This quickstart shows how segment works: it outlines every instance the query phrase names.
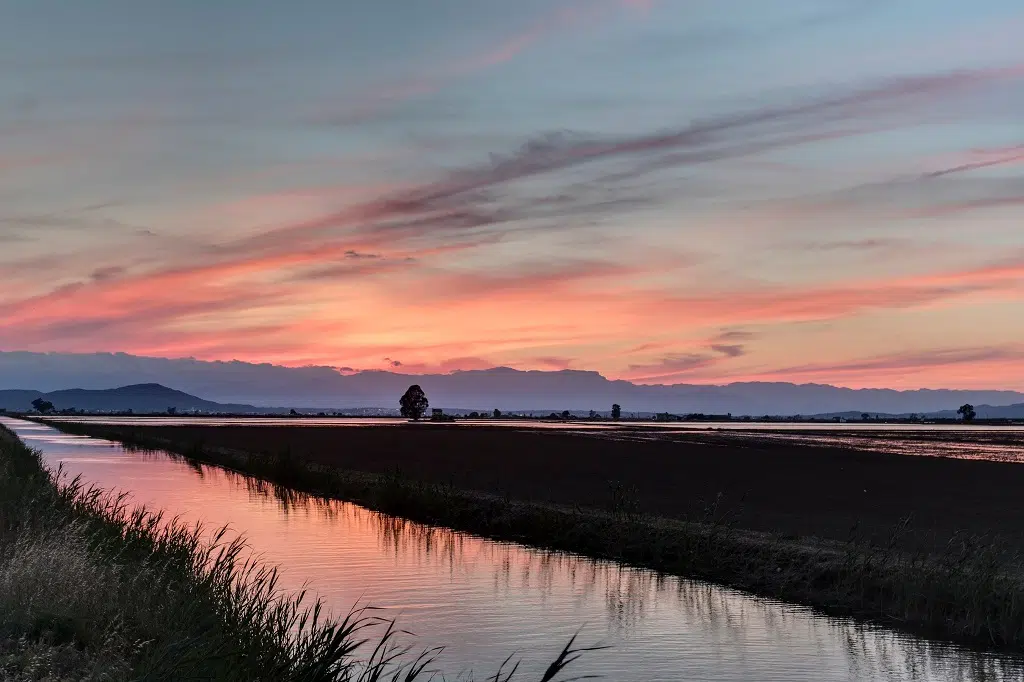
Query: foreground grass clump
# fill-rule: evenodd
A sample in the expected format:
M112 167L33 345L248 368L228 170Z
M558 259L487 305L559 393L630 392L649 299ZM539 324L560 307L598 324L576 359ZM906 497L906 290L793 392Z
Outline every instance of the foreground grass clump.
M289 598L279 594L277 572L250 560L242 539L227 540L223 531L208 540L198 526L186 526L128 506L123 497L112 497L45 470L37 453L24 446L11 432L0 426L0 680L242 680L365 682L428 679L435 650L414 657L396 641L396 628L356 612L339 621L326 616L319 600L309 603L304 593ZM581 651L569 643L542 679L553 680ZM381 627L371 643L372 627Z

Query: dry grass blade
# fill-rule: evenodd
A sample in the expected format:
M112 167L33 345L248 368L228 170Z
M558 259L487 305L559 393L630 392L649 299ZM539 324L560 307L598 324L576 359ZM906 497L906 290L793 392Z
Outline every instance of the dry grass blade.
M569 641L553 662L549 665L541 679L541 682L552 682L566 668L581 657L586 652L596 651L609 648L604 646L579 647L573 648L579 633L576 633ZM564 682L572 682L573 680L594 679L598 676L590 675L585 675L564 680Z

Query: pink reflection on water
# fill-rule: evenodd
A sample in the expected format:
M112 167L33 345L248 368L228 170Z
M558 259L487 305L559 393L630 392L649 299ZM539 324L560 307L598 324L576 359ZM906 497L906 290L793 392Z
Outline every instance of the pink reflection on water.
M618 682L691 680L805 682L931 682L1021 679L1022 671L1013 660L974 653L810 613L804 609L755 598L731 590L562 553L544 552L509 543L500 543L375 513L349 503L323 500L205 465L192 465L163 453L131 452L106 441L61 434L48 427L0 419L44 453L47 462L104 487L132 491L133 499L183 520L242 531L262 560L281 566L284 586L291 591L308 585L338 613L358 604L372 604L416 635L415 646L446 646L442 665L449 674L471 667L490 675L508 654L519 651L526 661L524 680L534 679L553 654L578 629L585 643L603 642L614 648L587 656L573 673L596 673Z

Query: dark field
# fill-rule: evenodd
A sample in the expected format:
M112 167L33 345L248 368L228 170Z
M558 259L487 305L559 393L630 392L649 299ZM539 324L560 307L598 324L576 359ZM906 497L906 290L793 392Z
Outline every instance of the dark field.
M196 468L202 463L221 465L274 484L269 490L286 506L300 492L353 501L385 514L498 539L618 561L666 573L705 579L783 601L806 604L831 614L868 619L928 636L992 648L1024 650L1024 583L1017 552L1024 544L1014 508L1024 466L1010 463L899 455L763 438L757 434L677 434L667 437L641 427L616 434L494 426L419 424L332 427L290 426L115 425L61 422L54 425L67 432L116 439L131 447L172 450ZM911 531L892 534L910 514L917 519Z
M957 532L988 536L1007 549L1024 549L1024 515L1019 511L1024 487L1024 465L1015 463L911 456L774 439L763 434L704 433L667 438L615 440L593 434L466 425L412 424L387 427L250 427L158 426L102 427L109 434L120 430L192 445L278 455L287 451L313 462L356 471L383 473L399 470L404 477L527 500L605 509L613 505L635 507L642 513L691 520L725 519L740 528L843 540L858 537L888 542L893 528L912 515L909 530L898 538L901 547L939 549Z

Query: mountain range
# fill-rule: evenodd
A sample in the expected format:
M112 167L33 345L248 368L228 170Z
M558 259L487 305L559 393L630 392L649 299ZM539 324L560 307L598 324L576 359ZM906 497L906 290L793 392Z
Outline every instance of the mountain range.
M180 412L196 411L201 412L250 413L264 411L251 405L217 403L157 384L142 384L102 390L73 389L45 392L30 390L0 390L0 409L11 411L29 411L34 400L41 399L52 403L57 410L73 409L92 412L121 412L129 410L140 413L166 412L170 407Z
M45 393L31 390L0 390L0 409L15 412L31 411L33 400L41 399L52 403L57 410L72 409L89 412L123 412L131 410L137 414L164 413L171 407L179 413L193 412L231 414L281 414L292 408L261 407L245 404L225 404L207 400L157 384L140 384L111 389L71 389ZM978 417L994 419L1000 418L1013 419L1024 418L1024 403L1007 406L976 406ZM830 419L838 417L855 420L861 419L863 413L845 412L810 415L805 416ZM920 413L920 417L950 419L958 418L954 410ZM870 417L893 418L906 417L910 414L881 414L871 413ZM317 408L300 408L300 412L310 413ZM373 414L364 409L355 411Z
M820 384L749 382L720 385L643 385L605 378L597 372L573 370L551 371L522 371L505 367L442 374L410 375L384 371L347 372L330 367L286 367L277 365L143 357L124 354L81 354L0 352L0 389L21 389L18 400L43 394L60 409L66 397L81 400L87 396L67 392L69 388L100 390L158 384L175 386L175 395L159 393L144 399L115 393L88 405L131 405L105 408L70 405L80 409L133 409L137 411L162 411L171 406L184 410L251 412L285 405L313 409L393 408L409 384L420 384L434 406L452 409L519 411L608 411L613 402L621 405L624 413L654 412L792 416L851 412L889 415L951 412L964 403L974 404L982 418L994 407L1013 417L1024 416L1024 393L1013 391L928 389L900 391L889 389L853 389Z

